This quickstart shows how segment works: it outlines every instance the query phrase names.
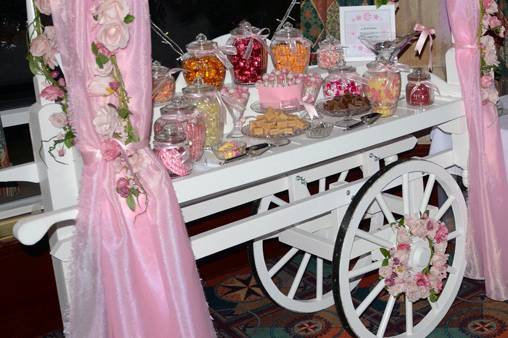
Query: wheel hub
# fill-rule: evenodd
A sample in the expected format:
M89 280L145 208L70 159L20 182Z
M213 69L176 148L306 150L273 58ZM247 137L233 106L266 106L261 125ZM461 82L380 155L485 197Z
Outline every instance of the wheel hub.
M412 237L411 248L408 261L408 264L411 269L416 272L421 272L429 263L431 256L431 252L428 241L424 239L417 237Z

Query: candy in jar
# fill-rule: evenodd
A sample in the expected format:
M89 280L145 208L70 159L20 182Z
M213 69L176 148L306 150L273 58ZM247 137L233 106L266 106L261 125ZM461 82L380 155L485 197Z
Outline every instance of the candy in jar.
M323 90L325 98L331 98L347 94L358 95L362 95L363 91L362 85L363 81L356 72L355 68L351 66L342 65L330 69L330 73L324 81L324 85Z
M409 105L416 106L427 106L433 104L434 100L434 91L437 87L430 82L430 73L426 71L421 68L415 68L414 71L409 74L407 78L408 80L406 87L406 101Z
M318 73L311 72L304 74L298 74L297 78L300 78L303 84L302 102L303 101L310 104L314 103L319 93L323 81L321 77Z
M392 116L396 109L401 90L401 79L400 72L394 69L391 69L390 66L375 61L367 64L367 71L365 74L366 83L364 87L364 91L372 106L372 111L380 113L382 117Z
M225 116L226 112L221 100L220 100L218 92L214 86L204 84L202 80L199 77L193 84L186 87L182 90L185 97L189 99L203 116L206 128L205 143L205 148L211 148L222 141L224 130Z
M194 41L186 45L187 51L182 58L182 66L184 70L184 77L188 85L191 84L195 79L199 77L203 79L204 83L212 85L217 88L221 88L224 82L226 71L226 67L231 65L222 49L221 50L216 42L207 40L207 37L203 34L198 34L195 41Z
M170 70L166 67L161 65L157 60L152 63L152 98L154 103L163 103L168 101L174 95L175 91L175 81L171 74Z
M286 22L281 29L274 33L274 37L271 43L271 53L274 66L276 70L285 70L297 73L304 73L309 63L310 55L311 42L303 37L302 33L299 30L292 27L291 23Z
M206 128L204 119L202 113L196 110L192 102L184 97L180 96L176 96L170 100L168 104L161 108L161 116L154 124L155 137L157 137L158 132L164 124L172 123L181 126L189 143L190 156L194 162L199 160L203 154L205 143Z
M267 34L262 33L267 29L260 29L252 26L246 21L242 21L239 26L231 31L231 37L226 44L233 46L236 50L236 55L227 55L232 65L234 82L238 84L252 84L261 79L262 75L266 72L267 67L268 49L266 42L266 38Z
M330 69L336 67L344 62L344 52L339 40L332 36L330 36L325 39L319 43L319 47L317 51L317 56L318 66L325 69Z

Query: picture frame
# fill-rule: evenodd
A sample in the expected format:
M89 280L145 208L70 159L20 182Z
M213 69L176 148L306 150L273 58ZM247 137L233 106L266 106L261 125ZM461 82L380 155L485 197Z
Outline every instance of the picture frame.
M385 39L395 39L396 35L395 10L395 5L384 5L377 8L374 6L348 6L340 7L340 38L341 44L345 47L344 53L346 61L371 61L375 59L375 55L363 45L359 38L362 35L381 36Z

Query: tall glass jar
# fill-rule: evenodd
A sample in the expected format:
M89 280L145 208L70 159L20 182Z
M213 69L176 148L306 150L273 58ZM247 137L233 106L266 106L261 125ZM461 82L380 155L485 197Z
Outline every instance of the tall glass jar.
M223 53L219 48L216 42L207 40L207 37L203 34L197 34L196 40L186 45L187 53L182 56L182 67L184 70L184 77L187 83L190 84L198 77L202 78L205 83L212 85L220 89L223 85L226 73L226 63L229 62Z
M401 90L401 80L400 71L395 68L389 61L374 61L367 64L367 71L364 75L366 82L364 86L364 91L372 106L372 111L379 113L383 117L387 117L393 115L396 109Z
M184 176L189 174L192 169L192 161L189 143L186 137L185 128L184 124L177 119L169 118L166 116L158 119L154 126L154 135L153 150L155 154L161 161L170 174L174 176Z
M286 22L281 29L276 32L275 33L271 43L271 53L274 66L276 70L285 70L297 73L304 73L309 63L311 47L311 42L303 37L302 33L297 29L293 28L292 23Z
M184 131L190 146L190 154L193 161L198 161L202 156L204 150L206 130L205 122L202 114L194 108L194 105L189 100L182 96L174 96L168 103L168 104L161 108L161 117L154 123L155 137L157 136L157 131L161 129L164 124L173 123L181 125Z
M170 98L174 96L175 92L175 80L171 74L170 69L162 65L157 61L152 62L152 99L155 104L159 104L167 102Z
M194 83L186 87L182 90L185 97L189 99L203 116L205 121L206 130L205 141L205 147L209 149L221 143L223 138L225 121L226 115L226 111L218 92L214 86L204 84L202 80L199 77Z
M266 73L268 57L268 47L266 41L267 34L262 33L267 29L260 29L252 26L248 21L242 21L239 26L231 31L231 36L227 44L236 48L236 55L227 55L233 67L233 79L236 84L253 84L260 80L263 74Z
M319 47L317 51L317 60L319 68L328 69L332 69L344 63L344 52L339 40L332 36L328 36L328 37L319 43Z
M324 85L323 90L325 98L331 98L339 96L342 96L346 94L359 95L363 95L362 80L356 71L355 67L345 65L341 65L330 69L329 74L324 81Z
M434 100L434 86L430 82L431 74L421 68L415 68L407 77L408 81L406 87L406 101L408 105L417 106L427 106L433 104Z

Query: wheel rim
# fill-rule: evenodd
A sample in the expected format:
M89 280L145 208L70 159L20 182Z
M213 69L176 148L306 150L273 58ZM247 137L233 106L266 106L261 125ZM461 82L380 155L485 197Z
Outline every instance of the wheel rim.
M464 274L465 262L464 256L465 248L465 235L467 220L467 209L460 189L452 177L442 167L427 161L417 160L392 164L369 179L354 198L343 220L337 239L334 251L333 270L333 288L337 311L342 318L346 320L351 330L360 337L388 336L397 337L415 336L420 337L428 335L445 315L455 298ZM384 280L375 279L380 262L379 247L393 245L395 239L390 227L385 226L376 230L374 234L385 240L371 239L379 242L374 249L366 247L366 252L371 252L373 257L377 257L377 267L373 264L363 270L370 270L360 275L368 280L372 280L364 298L354 294L347 286L351 275L363 272L350 267L350 261L356 245L360 245L359 236L366 237L362 232L362 221L368 210L373 210L374 206L381 210L386 224L389 218L395 218L405 212L414 213L424 205L433 206L427 203L431 191L435 191L440 186L444 195L444 202L432 209L431 217L440 218L445 214L449 218L453 217L453 227L449 224L449 248L453 257L444 287L437 302L433 303L428 302L425 313L413 312L414 305L402 296L395 298L384 291ZM389 323L395 307L405 317L406 327L399 332ZM380 318L373 320L366 320L367 310L375 306L384 308L379 312ZM394 199L386 192L386 188L396 189L398 185L403 195L396 200L401 203L392 203ZM398 182L395 188L390 187L391 182ZM390 203L383 203L384 200L389 198ZM382 199L375 199L381 193ZM385 211L380 204L385 204ZM423 304L419 302L418 309Z

